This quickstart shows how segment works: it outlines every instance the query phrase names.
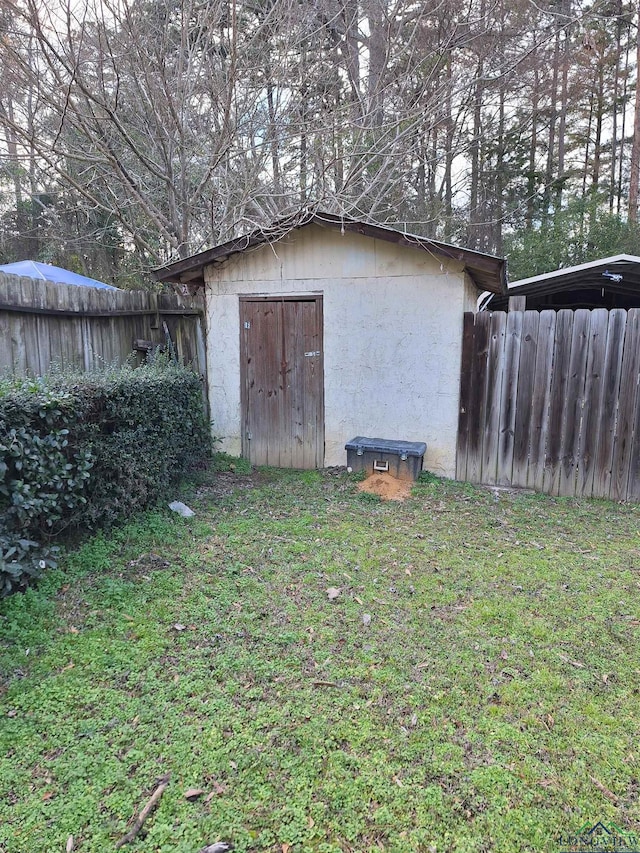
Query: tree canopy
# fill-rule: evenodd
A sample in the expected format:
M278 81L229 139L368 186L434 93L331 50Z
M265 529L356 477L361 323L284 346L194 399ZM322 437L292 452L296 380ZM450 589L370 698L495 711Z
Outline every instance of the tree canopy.
M410 0L164 0L8 0L0 17L3 63L0 72L0 259L30 255L119 283L169 259L178 258L305 207L320 207L500 254L508 250L517 273L532 274L609 246L638 244L633 203L639 153L635 123L637 9L619 0L514 0L437 0L432 4ZM559 235L566 225L572 236L568 242Z

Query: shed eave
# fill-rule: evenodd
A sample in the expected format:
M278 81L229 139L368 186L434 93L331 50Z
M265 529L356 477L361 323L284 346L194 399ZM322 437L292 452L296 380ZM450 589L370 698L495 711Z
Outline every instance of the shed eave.
M383 240L407 247L421 249L439 258L451 259L461 263L479 289L501 294L507 290L505 260L498 257L411 234L385 226L352 219L348 217L325 213L312 213L293 219L283 220L270 228L260 229L250 234L231 240L212 248L156 269L152 272L157 281L182 283L194 286L204 286L204 273L206 266L226 261L233 255L269 243L277 242L292 231L310 224L343 232L357 233L376 239Z

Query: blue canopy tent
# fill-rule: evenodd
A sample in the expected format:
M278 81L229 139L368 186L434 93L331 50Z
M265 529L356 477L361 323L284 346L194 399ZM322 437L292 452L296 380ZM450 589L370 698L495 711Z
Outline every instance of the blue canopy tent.
M119 289L102 282L55 266L29 260L0 265L0 272L58 283L111 290Z

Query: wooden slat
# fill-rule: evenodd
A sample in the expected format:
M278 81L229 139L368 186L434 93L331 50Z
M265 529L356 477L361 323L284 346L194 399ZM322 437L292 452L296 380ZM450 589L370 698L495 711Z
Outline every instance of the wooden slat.
M543 491L552 494L558 494L561 470L563 421L566 411L566 391L569 373L569 367L571 351L573 320L573 312L569 310L560 310L557 316L554 347L553 372L549 405L549 414L547 444L543 485Z
M28 374L25 344L25 336L24 331L26 319L24 315L14 315L11 319L11 339L12 353L11 360L14 372L24 375ZM14 281L10 283L8 291L9 299L15 301L18 305L23 303L23 295L22 280L14 277Z
M491 321L488 356L487 369L485 416L482 455L482 469L481 482L494 485L497 481L498 445L503 374L503 363L506 332L506 312L494 312L491 316Z
M489 342L491 317L487 312L481 312L475 317L473 344L473 361L471 367L471 388L470 411L474 413L468 425L468 433L467 464L466 477L469 482L481 482L482 464L482 449L485 413L486 383L486 372Z
M591 497L593 490L596 454L599 441L600 427L604 417L602 409L609 312L604 308L591 311L583 406L582 426L578 451L576 490L576 496Z
M633 431L630 458L628 468L628 480L626 492L626 500L631 500L635 501L640 500L640 391L637 387L636 392L636 403L634 413Z
M626 500L633 435L636 414L635 410L638 393L638 376L640 369L640 309L631 309L628 313L623 356L615 443L613 459L610 497L615 500Z
M22 323L21 327L22 343L24 347L24 371L30 375L38 375L40 366L39 355L37 319L37 315L22 315ZM21 300L24 304L33 304L35 297L34 281L26 278L20 278Z
M544 311L539 314L538 337L534 374L534 383L528 441L529 449L529 465L526 486L541 492L543 487L549 419L549 408L551 393L552 369L557 315L555 311Z
M577 472L579 457L580 435L582 422L590 322L590 310L579 309L574 312L569 370L566 387L566 400L562 431L558 493L563 496L574 496L576 492Z
M497 484L510 486L512 477L518 379L523 317L523 311L510 311L507 316L507 321L504 356L504 369L500 409L500 420L498 442Z
M523 314L518 377L514 441L513 446L513 462L512 485L516 487L526 487L527 483L529 464L529 441L533 399L535 384L535 371L538 342L538 333L540 314L535 311L530 311Z
M318 354L313 356L304 356L304 372L303 389L305 437L306 453L303 461L305 468L316 468L324 466L324 391L323 370L324 356L322 335L323 317L323 303L320 298L305 305L303 352L313 352Z
M602 375L602 385L600 411L598 422L598 432L594 455L592 497L609 497L611 490L611 479L615 441L618 402L620 391L622 364L627 318L627 312L621 309L615 309L609 312L604 367Z
M456 479L463 481L467 481L467 461L468 433L471 414L471 380L473 357L474 320L476 315L470 312L465 312L463 319L463 331L461 369L459 413L456 455Z

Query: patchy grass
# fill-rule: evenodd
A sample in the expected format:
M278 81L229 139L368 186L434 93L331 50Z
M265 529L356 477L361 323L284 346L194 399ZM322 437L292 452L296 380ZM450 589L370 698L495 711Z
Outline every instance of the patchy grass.
M73 552L36 589L1 603L0 851L63 850L71 834L77 851L112 851L165 772L172 773L168 790L128 850L191 853L218 839L231 840L237 851L340 853L344 851L559 851L558 836L602 820L635 832L639 829L639 507L492 492L426 478L405 504L376 502L356 492L353 480L339 473L261 471L252 476L218 473L191 498L194 520L157 512ZM183 798L189 787L205 791L194 803ZM335 601L326 596L329 586L341 589Z

